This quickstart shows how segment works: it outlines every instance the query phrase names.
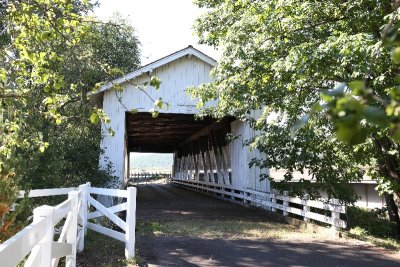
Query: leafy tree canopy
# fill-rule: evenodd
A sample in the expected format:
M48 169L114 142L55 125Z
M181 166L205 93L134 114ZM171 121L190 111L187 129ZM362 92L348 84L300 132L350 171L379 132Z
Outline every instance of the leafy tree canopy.
M93 108L87 97L87 93L99 87L101 83L139 67L140 61L139 43L134 30L126 21L119 17L114 17L110 22L102 23L87 15L94 8L91 2L83 0L19 0L17 1L2 1L0 5L1 26L0 47L0 98L1 112L0 139L0 187L5 194L0 194L0 242L19 229L23 224L17 223L24 215L23 204L18 211L9 213L10 205L15 202L20 188L43 188L67 186L75 186L87 181L98 184L109 182L110 173L98 172L98 159L101 152L100 147L101 132L99 124L92 124L89 118L96 117L96 122L109 120L101 109Z
M398 131L398 65L393 64L392 59L397 63L399 55L397 47L393 52L391 47L399 45L397 2L368 0L342 1L333 0L327 1L249 1L196 0L197 6L207 8L207 12L197 20L195 28L203 43L216 46L223 50L222 59L213 72L214 82L191 91L200 101L200 105L210 100L219 99L216 107L202 109L220 118L228 113L244 119L262 133L248 142L251 146L265 153L265 159L254 159L253 163L262 167L286 170L284 186L295 187L291 181L294 171L309 173L315 183L310 183L304 174L296 193L301 193L303 189L321 188L327 191L329 197L338 197L344 201L353 202L356 196L349 186L348 182L360 180L365 173L378 181L380 192L385 194L391 218L400 225L398 210L393 200L393 194L398 195L400 191ZM256 119L250 114L254 110L263 110L262 115Z

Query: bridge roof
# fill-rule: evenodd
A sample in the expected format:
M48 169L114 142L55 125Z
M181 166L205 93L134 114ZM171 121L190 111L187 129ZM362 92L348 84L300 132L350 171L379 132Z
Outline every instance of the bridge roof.
M207 63L212 66L216 65L217 61L209 56L189 45L189 46L164 57L146 65L124 76L107 83L101 87L98 91L92 94L97 94L108 90L112 88L116 84L121 84L137 77L146 73L151 72L155 69L160 67L185 56L194 56Z
M219 121L214 120L210 117L206 117L201 119L196 119L195 115L191 114L182 114L160 113L157 118L152 118L151 113L141 112L137 113L126 113L126 127L128 140L128 150L132 152L144 152L171 153L175 151L183 151L192 143L204 136L210 135L211 132L222 134L225 141L225 135L228 130L230 123L234 118L232 117L227 117Z

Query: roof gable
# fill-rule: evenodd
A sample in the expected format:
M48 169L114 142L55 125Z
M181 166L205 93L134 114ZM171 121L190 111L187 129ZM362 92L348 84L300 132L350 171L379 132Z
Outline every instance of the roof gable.
M205 54L189 45L189 46L183 49L157 60L142 67L122 77L109 82L101 87L95 94L106 91L111 88L116 84L121 84L137 77L143 74L153 70L176 60L185 56L194 56L212 66L216 66L217 61Z

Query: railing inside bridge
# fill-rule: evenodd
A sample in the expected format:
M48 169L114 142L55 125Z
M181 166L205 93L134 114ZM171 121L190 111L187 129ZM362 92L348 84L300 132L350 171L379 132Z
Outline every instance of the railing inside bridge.
M172 179L172 183L181 187L200 192L210 193L216 196L231 199L229 200L239 201L264 208L268 209L274 212L277 210L283 211L283 215L287 216L291 213L303 217L304 222L305 221L313 220L331 225L334 230L347 227L347 221L340 219L340 214L346 214L346 206L341 205L337 199L333 199L328 204L321 201L310 200L307 195L302 199L294 197L290 197L286 191L279 195L277 191L269 192L264 192L246 188L242 190L231 185L219 184L203 181L176 179Z
M76 266L76 252L84 250L84 240L87 228L116 239L125 242L125 256L128 258L134 257L135 247L136 203L136 188L130 187L126 190L95 188L88 183L75 188L66 188L31 190L28 197L42 197L68 194L68 199L54 207L45 205L34 209L33 214L33 222L8 240L0 245L0 265L3 267L15 266L25 260L24 266L40 267L45 266L57 266L60 258L65 257L65 266ZM126 202L107 208L91 196L91 194L110 196L111 197L125 198ZM110 220L121 228L123 232L116 231L100 225L96 219L105 215ZM53 241L56 234L55 227L64 222L57 241ZM126 222L114 214L114 213L126 210ZM20 191L20 197L24 197L24 192ZM97 211L92 211L94 207Z

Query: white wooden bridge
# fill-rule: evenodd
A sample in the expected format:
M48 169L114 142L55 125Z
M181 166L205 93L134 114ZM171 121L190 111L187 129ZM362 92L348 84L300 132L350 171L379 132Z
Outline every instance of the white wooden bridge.
M100 160L100 168L106 168L110 160L122 186L128 180L129 152L145 152L174 153L174 159L171 182L175 185L191 190L209 194L227 200L260 207L273 212L281 211L284 216L291 214L303 217L305 221L313 220L332 225L333 229L346 227L346 222L339 216L347 211L336 199L326 203L309 200L307 196L303 199L289 197L287 192L277 192L271 189L268 179L260 180L260 175L268 173L268 169L261 169L255 166L249 168L249 162L255 157L261 158L263 154L256 150L250 150L244 145L244 141L254 136L253 130L245 123L232 117L227 117L217 121L209 117L199 120L194 117L197 112L195 99L191 99L186 93L186 87L196 86L210 81L209 72L217 62L211 58L190 46L182 50L158 60L104 86L95 94L91 95L93 102L102 107L111 120L110 125L103 125L103 130L110 126L115 132L115 137L104 133L101 147L105 152ZM25 259L25 266L57 266L59 259L65 257L67 266L75 266L77 251L83 250L85 233L90 229L124 242L126 258L133 257L135 252L135 228L136 188L131 187L126 190L94 188L87 184L74 188L31 190L28 197L38 197L68 194L68 199L55 207L45 206L36 208L33 212L33 222L23 230L0 246L0 262L2 267L14 266ZM152 100L161 98L171 106L168 110L161 110L158 118L152 118L150 111L153 107ZM114 206L104 206L93 195L111 196L127 200ZM153 88L138 89L137 84L146 84L155 75L162 81L161 87L158 91ZM97 224L96 219L104 215L120 228L120 232ZM58 241L54 241L55 226L65 220ZM126 210L126 220L114 214ZM227 134L237 137L231 142L227 142ZM115 90L114 84L119 84L122 90ZM89 207L97 210L89 212ZM134 108L138 112L129 112Z

